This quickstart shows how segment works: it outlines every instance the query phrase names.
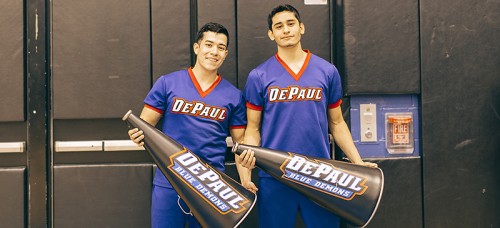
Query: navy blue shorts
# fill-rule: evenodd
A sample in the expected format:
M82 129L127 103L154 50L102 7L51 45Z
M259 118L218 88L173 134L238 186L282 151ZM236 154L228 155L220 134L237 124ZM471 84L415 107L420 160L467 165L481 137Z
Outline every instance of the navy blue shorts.
M293 228L296 220L297 213L300 212L302 219L307 227L339 227L339 217L318 205L307 198L300 193L290 188L273 178L265 177L259 177L258 206L259 226L262 228L273 227L280 228Z
M153 228L184 228L187 222L189 228L197 228L201 227L197 220L192 215L186 214L182 211L179 205L179 203L186 212L190 212L190 211L186 204L179 198L177 193L174 189L170 188L153 185L152 194L151 222Z

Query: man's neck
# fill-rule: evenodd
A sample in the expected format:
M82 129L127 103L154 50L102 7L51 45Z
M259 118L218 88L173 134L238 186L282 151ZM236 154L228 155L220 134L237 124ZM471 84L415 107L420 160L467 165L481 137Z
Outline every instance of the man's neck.
M295 65L299 64L301 65L304 61L307 55L307 53L302 50L300 43L292 47L278 47L278 54L281 59L288 65Z
M192 71L198 83L201 87L202 90L204 91L210 87L216 80L218 75L217 76L217 71L209 71L203 68L196 65L192 68Z
M298 74L304 65L305 62L307 57L307 52L303 51L301 47L300 43L293 47L278 47L278 55L281 60L296 74Z

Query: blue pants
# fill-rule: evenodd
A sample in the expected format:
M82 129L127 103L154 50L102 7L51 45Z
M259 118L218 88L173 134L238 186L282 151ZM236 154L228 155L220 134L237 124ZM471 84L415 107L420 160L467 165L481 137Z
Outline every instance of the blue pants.
M170 188L153 185L152 194L151 221L152 228L184 228L187 222L189 228L197 228L201 227L197 220L191 215L185 214L181 209L179 205L180 204L185 212L190 212L190 211L186 204L181 200L179 200L178 195L174 189Z
M265 177L261 177L259 180L258 205L259 227L264 228L270 227L273 228L293 228L296 220L296 216L299 211L306 226L309 227L339 227L339 217L318 205L307 198L300 193L290 188L273 178Z

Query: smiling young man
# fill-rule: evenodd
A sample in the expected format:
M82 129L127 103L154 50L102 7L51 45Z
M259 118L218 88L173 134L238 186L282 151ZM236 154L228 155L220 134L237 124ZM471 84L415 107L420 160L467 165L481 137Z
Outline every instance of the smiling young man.
M250 72L244 91L244 96L246 100L248 122L243 143L321 158L331 158L328 134L330 130L334 137L335 141L349 158L351 162L372 167L377 167L374 163L363 162L353 142L348 128L342 116L342 112L340 107L342 95L341 81L337 70L333 65L308 51L302 49L301 38L305 31L305 26L301 21L299 12L292 5L280 5L272 10L268 17L268 37L277 43L277 54L270 58ZM283 184L264 172L259 172L259 227L294 227L296 215L299 211L307 227L339 227L339 218L299 193ZM253 151L246 151L236 161L251 169L254 163Z
M241 92L218 74L218 70L228 53L227 47L229 40L228 30L218 23L208 23L199 30L197 36L197 42L193 44L193 50L197 57L194 67L164 75L158 79L144 100L145 105L139 117L154 126L163 119L162 132L183 145L214 167L222 171L224 170L225 153L227 148L226 137L230 134L234 142L239 142L243 139L246 123L246 115L245 104ZM174 190L162 172L156 172L153 183L151 216L153 228L175 227L184 228L187 222L188 227L199 227L200 225L193 216L186 214L189 209ZM254 184L249 180L243 178L249 175L249 170L236 163L241 177L243 186L252 191L257 190ZM136 128L128 132L131 139L139 145L143 145L144 133Z

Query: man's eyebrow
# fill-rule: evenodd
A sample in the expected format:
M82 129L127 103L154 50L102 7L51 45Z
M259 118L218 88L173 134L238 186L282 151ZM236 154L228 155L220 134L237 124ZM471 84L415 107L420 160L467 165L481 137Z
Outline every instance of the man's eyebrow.
M277 25L281 25L284 23L280 22L278 22L274 24L273 23L272 27L279 26Z
M208 39L204 41L207 42L211 44L216 44L217 46L221 46L226 47L226 44L222 43L217 43L214 41Z
M286 23L293 22L297 22L296 21L295 19L290 19L286 21L284 22ZM272 25L275 26L281 24L283 24L283 22L279 21L281 22L278 22Z

